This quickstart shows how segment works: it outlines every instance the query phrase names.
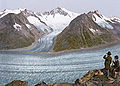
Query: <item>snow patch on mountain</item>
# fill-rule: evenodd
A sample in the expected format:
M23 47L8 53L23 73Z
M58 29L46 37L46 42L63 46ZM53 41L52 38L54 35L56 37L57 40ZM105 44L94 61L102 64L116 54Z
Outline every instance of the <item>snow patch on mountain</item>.
M113 22L109 19L111 18L108 18L103 15L97 10L93 12L95 13L95 14L102 19L106 21Z
M26 24L27 28L31 30L32 30L31 26L28 24Z
M89 28L89 30L93 33L97 32L92 28Z
M22 26L16 23L12 26L18 31L23 30L21 28Z
M111 25L106 21L104 20L108 18L102 17L104 18L102 18L98 16L94 13L92 18L93 18L94 23L95 22L100 26L104 28L115 29L111 26L113 25Z
M32 24L37 28L40 30L42 30L44 32L51 32L50 28L43 23L41 23L41 22L37 17L33 16L29 16L28 18L27 16L28 21Z
M99 31L92 28L89 28L90 31L94 34L98 32Z

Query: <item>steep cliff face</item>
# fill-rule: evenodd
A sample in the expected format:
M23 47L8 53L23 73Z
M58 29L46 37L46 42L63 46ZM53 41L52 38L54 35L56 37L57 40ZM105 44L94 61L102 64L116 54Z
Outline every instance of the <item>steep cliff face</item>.
M83 14L79 16L73 20L71 22L65 29L64 31L63 29L63 32L59 34L56 38L53 49L54 51L58 51L74 49L81 49L91 47L98 46L102 44L108 44L112 42L117 41L119 39L117 35L113 33L113 31L114 27L105 20L103 19L105 18L97 14L96 11L94 12L90 12L86 14Z

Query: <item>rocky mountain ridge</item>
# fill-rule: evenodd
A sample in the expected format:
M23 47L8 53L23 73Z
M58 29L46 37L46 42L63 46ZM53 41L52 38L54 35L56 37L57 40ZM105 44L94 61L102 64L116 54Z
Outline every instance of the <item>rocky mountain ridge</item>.
M86 14L87 13L82 14L71 21L70 23L56 38L53 48L54 51L60 51L74 49L82 49L90 47L98 46L104 44L108 44L115 41L119 41L119 32L120 32L119 30L120 26L119 28L120 23L114 21L114 22L113 24L113 20L110 19L105 17L106 16L101 15L98 11L92 11L94 12L90 12ZM117 24L119 25L116 25Z
M4 10L4 11L0 13L0 40L1 40L0 43L0 50L4 50L13 49L25 47L30 46L34 41L38 40L39 37L47 33L48 33L52 32L52 28L48 26L37 17L34 13L29 11L26 9L20 9L16 10ZM39 28L34 24L37 23L38 25L42 25ZM35 18L38 21L34 21ZM30 18L28 17L32 17L32 19ZM32 21L34 22L31 22Z
M58 30L56 29L60 30L59 29L62 31L71 21L72 20L79 15L79 13L75 13L68 10L64 8L62 8L58 7L50 11L42 13L36 13L41 20L43 21L49 26L53 28L53 30Z
M10 34L9 33L5 33L8 34L4 36L1 36L1 40L4 40L3 44L2 42L1 45L2 49L11 49L25 47L29 45L31 45L31 43L32 43L41 36L45 34L48 34L54 31L58 31L56 32L59 33L64 29L64 27L68 26L66 25L79 14L76 15L76 13L73 13L63 8L57 8L53 10L51 10L49 15L48 15L44 13L38 13L30 11L31 10L23 9L13 10L9 10L5 9L4 11L0 12L0 18L1 24L0 24L2 32L3 33L6 28L10 29L9 25L10 26L13 26L11 27L19 32L17 32L18 34L22 32L22 34L25 34L25 37L31 36L28 34L26 33L29 33L33 36L29 39L25 40L26 38L23 40L26 41L25 43L24 43L20 41L24 38L21 38L21 40L16 40L20 42L18 42L18 43L14 45L14 44L15 43L11 42L11 38L13 41L13 36L12 37L8 38L10 37L7 38L8 35L10 36ZM13 19L16 17L8 18L6 19L7 16L10 15L11 15L12 13L12 15L17 17L17 19ZM11 25L10 23L6 25L5 21L13 21L13 22ZM21 46L20 47L21 43L26 45L28 40L28 45L24 46L25 45ZM18 38L19 38L20 34L19 37L16 33L16 35L14 35L16 37L15 40ZM33 41L29 43L29 41L30 39L33 40ZM3 47L6 46L7 44L7 48L6 47L4 48ZM21 25L20 21L21 23L22 21L22 27ZM54 15L54 17L50 17L52 16ZM11 45L11 47L8 46ZM7 42L5 41L8 40ZM13 47L16 46L18 47ZM70 14L72 13L72 15ZM25 28L27 29L24 29ZM28 31L25 31L26 30ZM14 31L13 32L14 34Z
M16 33L22 32L26 37L30 36L30 39L32 36L32 40L34 40L30 43L27 43L30 45L35 39L40 37L41 35L48 34L52 32L54 32L58 34L64 30L65 31L66 31L66 34L70 34L66 30L63 29L68 28L69 22L72 29L73 26L77 25L78 25L77 22L80 21L83 25L85 24L89 26L84 26L88 29L85 31L91 34L90 37L93 38L91 43L89 45L90 47L92 42L95 42L94 38L95 39L97 37L98 42L96 42L95 46L99 42L101 44L103 44L103 41L99 41L102 40L96 35L100 35L102 31L104 34L105 32L100 30L103 30L101 29L95 29L98 28L103 28L104 31L106 28L106 33L109 33L109 35L111 34L116 41L118 35L120 38L120 25L119 21L120 19L115 17L107 18L101 14L97 11L93 11L89 12L86 16L88 16L85 18L85 13L83 17L84 18L80 18L78 21L76 18L79 14L80 15L79 13L75 13L67 10L64 8L62 8L58 7L50 11L42 13L33 12L29 10L25 9L11 10L7 10L7 9L2 12L0 12L1 29L4 33L3 27L5 28L10 26L10 22L9 24L3 22L10 21L8 22L13 21L12 25L11 23L12 28L19 32ZM67 48L68 46L71 50L72 49L80 48L80 46L74 47L73 47L75 44L75 46L79 44L77 43L76 43L71 46L71 49L68 45L67 47L64 48L69 49ZM15 17L10 18L6 19L4 18L11 14L15 16L17 16L17 23L15 19ZM6 44L8 43L8 46L10 42L7 42L4 44L5 43L0 43L2 47L2 44L7 45ZM83 41L84 42L80 42L84 45L84 44L88 44L87 42ZM23 26L27 29L22 30ZM83 39L84 38L82 34L81 39ZM21 26L20 20L21 21L23 25ZM1 36L1 41L3 38L3 36ZM74 21L76 20L76 24L74 25L75 22ZM70 42L71 40L75 41L76 40L71 39ZM72 24L71 25L71 21L73 22ZM75 34L74 28L73 31ZM18 48L21 47L23 46L19 46ZM86 19L88 17L89 20ZM89 24L87 24L88 22L89 21ZM80 26L80 27L84 28L81 26ZM82 32L84 30L83 28ZM31 37L30 35L28 34L31 34ZM66 35L64 34L63 34L64 36ZM23 43L26 44L26 43L27 42ZM84 48L84 47L85 46L81 47ZM11 46L10 50L12 48ZM94 21L94 25L93 23ZM76 33L78 33L77 31ZM6 34L8 34L7 32ZM113 35L114 33L114 37ZM110 38L112 38L111 36ZM5 38L4 40L6 40ZM107 38L106 40L108 40ZM72 43L70 44L72 45ZM27 44L26 46L28 46ZM85 22L84 20L85 19ZM83 22L85 23L82 23ZM93 25L90 25L91 24ZM93 28L94 27L96 28ZM28 29L30 30L27 30ZM28 31L25 31L26 30Z

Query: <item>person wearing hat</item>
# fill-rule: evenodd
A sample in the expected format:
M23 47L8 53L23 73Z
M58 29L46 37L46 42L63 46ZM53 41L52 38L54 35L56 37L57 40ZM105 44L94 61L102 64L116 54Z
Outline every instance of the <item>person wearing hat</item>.
M119 62L118 58L119 58L116 54L116 56L114 56L113 67L114 74L114 78L117 78L117 75L119 75L119 69L120 71Z
M119 67L119 60L118 59L119 57L117 55L114 57L113 66L115 69Z
M109 77L110 65L112 61L111 52L109 50L106 54L106 56L105 54L103 58L105 59L105 64L104 62L106 72L106 76Z

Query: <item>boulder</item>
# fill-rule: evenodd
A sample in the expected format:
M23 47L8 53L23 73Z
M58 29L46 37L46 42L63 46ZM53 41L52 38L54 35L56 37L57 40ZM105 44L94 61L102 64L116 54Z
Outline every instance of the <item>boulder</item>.
M28 86L28 82L19 80L15 80L5 85L6 86Z
M48 86L45 82L41 82L35 85L36 86Z
M82 77L79 81L77 80L75 81L80 82L80 85L78 86L120 86L120 76L118 73L117 78L114 78L111 76L109 78L106 77L103 72L106 70L103 69L99 69L101 70L91 70ZM110 71L110 76L111 74L111 73Z
M52 86L74 86L74 84L72 83L56 83Z

